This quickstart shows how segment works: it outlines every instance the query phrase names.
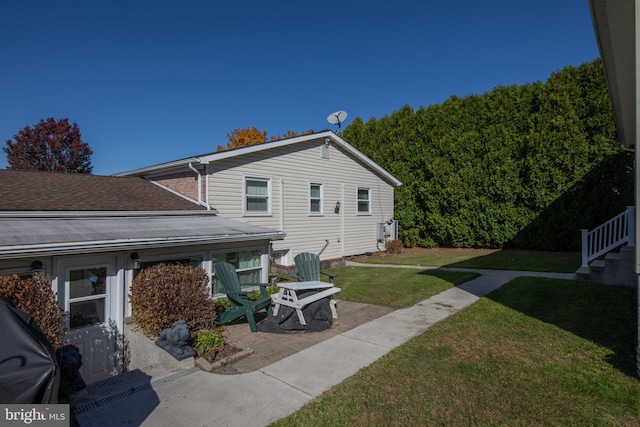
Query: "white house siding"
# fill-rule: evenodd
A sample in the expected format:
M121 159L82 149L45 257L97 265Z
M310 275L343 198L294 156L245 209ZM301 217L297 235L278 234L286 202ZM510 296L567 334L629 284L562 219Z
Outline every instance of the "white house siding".
M321 259L332 259L378 250L376 239L376 224L385 221L393 215L393 184L385 180L332 142L329 159L322 157L323 140L317 139L210 162L208 166L209 180L208 203L216 208L220 216L243 221L262 226L284 231L287 235L283 241L273 242L273 250L291 250L291 260L299 252L320 252L328 241L328 245L321 255ZM270 177L272 181L271 206L271 216L243 215L243 185L245 176ZM309 186L311 182L323 184L324 196L323 216L309 216ZM358 186L371 187L372 215L357 215L357 190ZM339 214L333 213L338 200L341 206Z

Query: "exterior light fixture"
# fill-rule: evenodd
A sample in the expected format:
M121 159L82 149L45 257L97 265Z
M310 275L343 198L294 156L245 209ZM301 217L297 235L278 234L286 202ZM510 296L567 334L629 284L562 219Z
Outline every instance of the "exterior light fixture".
M43 264L41 261L37 260L33 262L32 262L31 266L32 272L32 276L35 280L36 279L42 274L44 274L45 269Z
M139 270L141 267L141 262L139 256L137 252L135 252L130 255L130 258L132 262L132 268L135 270Z
M337 201L335 207L334 212L337 214L341 213L340 212L340 201Z

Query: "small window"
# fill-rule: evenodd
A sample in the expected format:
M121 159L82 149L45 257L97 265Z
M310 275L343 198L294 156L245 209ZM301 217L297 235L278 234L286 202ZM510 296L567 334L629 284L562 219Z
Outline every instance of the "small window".
M323 185L318 183L311 183L309 187L309 211L310 215L323 215Z
M245 214L271 214L271 180L268 178L245 178L244 195L244 208Z
M358 187L357 194L357 214L371 214L371 189L363 187Z
M74 270L69 271L69 286L68 290L69 300L69 312L70 328L72 329L105 322L106 287L107 273L105 267Z

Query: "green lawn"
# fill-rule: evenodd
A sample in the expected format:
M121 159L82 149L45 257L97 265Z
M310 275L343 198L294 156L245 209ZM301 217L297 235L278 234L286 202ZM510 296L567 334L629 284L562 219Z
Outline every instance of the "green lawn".
M514 250L462 249L438 248L429 249L417 248L404 249L402 253L397 255L379 255L357 259L358 262L377 264L388 264L426 266L437 266L489 269L533 271L568 273L573 273L580 267L581 261L580 253L574 252L554 252Z
M334 282L335 286L340 287L341 291L338 297L340 299L395 308L402 308L409 307L419 302L454 286L476 277L476 273L398 268L372 267L354 267L346 266L328 270L328 272L337 275Z
M277 426L308 426L507 425L511 426L554 425L604 426L609 425L640 426L640 382L635 375L636 290L579 282L534 278L519 278L505 285L468 308L444 320L330 390L294 414L273 424ZM387 282L395 281L398 273L389 270Z

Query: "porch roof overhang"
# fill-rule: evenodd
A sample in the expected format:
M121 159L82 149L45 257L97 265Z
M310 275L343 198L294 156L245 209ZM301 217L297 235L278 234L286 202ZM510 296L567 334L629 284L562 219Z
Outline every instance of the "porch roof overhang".
M609 93L612 103L620 144L627 149L635 149L637 128L636 117L637 100L636 93L636 41L635 28L636 12L633 0L589 0L589 4L595 33L604 67Z
M97 212L56 213L50 212L1 212L0 217L0 259L22 258L33 256L49 256L169 247L238 242L280 240L286 236L283 232L221 217L209 212L176 213L168 212L149 213Z

